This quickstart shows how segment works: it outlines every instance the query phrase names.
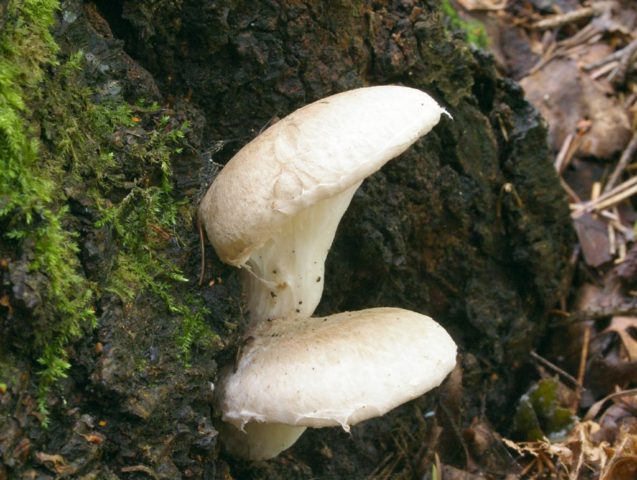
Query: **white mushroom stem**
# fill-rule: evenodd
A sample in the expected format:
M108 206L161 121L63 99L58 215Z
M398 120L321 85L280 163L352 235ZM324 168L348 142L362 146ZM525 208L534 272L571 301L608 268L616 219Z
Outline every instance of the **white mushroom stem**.
M237 458L245 458L256 461L270 459L292 446L305 431L307 427L302 427L270 423L261 423L255 422L247 424L242 431L230 423L222 422L217 427L226 452Z
M247 262L244 274L244 285L249 313L252 322L291 316L303 318L310 317L319 303L323 290L325 261L341 218L348 207L354 194L361 182L330 198L325 199L293 216L280 232L264 245L253 252Z

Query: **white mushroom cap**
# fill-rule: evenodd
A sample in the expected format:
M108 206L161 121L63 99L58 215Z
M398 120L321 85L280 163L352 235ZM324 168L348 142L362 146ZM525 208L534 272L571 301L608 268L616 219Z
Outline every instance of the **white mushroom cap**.
M350 425L378 416L438 386L456 364L456 345L444 329L429 317L417 313L395 308L375 308L361 311L342 313L322 318L296 319L280 319L259 324L248 334L235 370L222 378L218 386L220 408L223 420L241 429L249 422L263 422L305 427L322 427L339 425L348 430Z
M237 266L246 266L245 285L248 309L253 322L287 316L310 317L319 301L323 290L324 263L340 220L362 180L403 152L437 123L443 110L428 94L415 89L398 86L380 86L352 90L323 99L299 109L272 126L240 150L228 163L215 180L202 200L199 213L210 240L222 261Z
M264 244L279 231L288 220L301 210L356 185L391 159L397 156L438 123L441 114L444 110L426 93L412 88L397 86L377 86L348 91L325 98L299 109L273 125L240 150L224 168L208 191L201 203L200 212L210 240L219 256L224 262L237 266L245 264L252 251Z

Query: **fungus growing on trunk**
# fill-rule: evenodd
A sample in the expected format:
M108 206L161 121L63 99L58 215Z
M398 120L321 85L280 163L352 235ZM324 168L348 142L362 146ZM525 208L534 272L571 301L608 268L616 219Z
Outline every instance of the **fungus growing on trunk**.
M404 310L384 308L339 314L324 318L310 318L322 295L325 260L340 220L362 180L408 148L437 124L444 110L426 93L407 87L385 86L356 89L323 99L298 110L272 126L239 151L216 178L200 204L199 217L220 259L227 263L244 268L244 284L251 323L237 364L221 372L217 397L224 422L219 428L224 447L233 455L255 460L270 458L292 445L306 428L340 425L344 428L381 414L439 385L455 364L456 345L441 327L428 317Z
M272 458L295 442L307 427L340 426L348 431L350 426L367 419L383 415L390 410L438 386L456 364L456 345L444 329L430 318L417 313L396 308L375 308L353 312L347 312L325 317L300 319L289 317L257 324L247 333L241 356L235 365L226 369L217 387L222 419L229 424L221 427L221 434L226 450L233 455L252 460Z
M250 319L254 322L291 315L302 318L310 317L322 296L325 260L341 218L361 182L391 159L399 155L437 124L443 110L428 94L412 88L397 86L379 86L353 90L331 96L299 109L269 128L241 149L228 163L215 180L201 202L199 216L211 242L222 261L245 269L244 282Z

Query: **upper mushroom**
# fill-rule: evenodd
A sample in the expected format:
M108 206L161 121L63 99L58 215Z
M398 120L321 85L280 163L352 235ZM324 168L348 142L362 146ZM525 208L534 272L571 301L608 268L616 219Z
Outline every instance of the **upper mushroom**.
M291 316L302 318L311 316L321 297L323 286L324 263L340 220L357 188L365 178L382 167L386 162L400 154L437 124L443 109L426 93L412 88L397 86L381 86L356 89L325 98L299 109L269 128L240 150L228 163L215 180L201 202L199 214L209 238L221 260L232 265L245 267L247 302L252 321Z

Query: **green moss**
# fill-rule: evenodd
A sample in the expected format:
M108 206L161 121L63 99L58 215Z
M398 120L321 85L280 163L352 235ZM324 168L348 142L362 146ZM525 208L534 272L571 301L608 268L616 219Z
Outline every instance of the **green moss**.
M553 441L562 441L571 430L577 420L571 411L560 404L559 391L559 382L551 377L537 381L519 400L513 420L513 432L519 439L530 441L536 441L546 437Z
M144 292L156 295L180 325L177 345L186 363L193 342L211 342L214 337L204 320L205 308L191 295L183 294L185 279L177 263L169 254L171 242L179 242L177 231L189 220L180 214L183 204L173 196L171 157L180 152L188 124L180 124L166 115L158 105L129 104L119 98L98 102L82 80L82 54L78 52L60 64L58 60L58 49L49 31L59 2L50 0L13 0L6 5L0 36L0 238L15 251L30 259L29 270L47 277L42 307L33 311L31 349L40 366L39 388L40 408L45 413L46 397L52 384L65 375L69 367L68 345L96 325L92 299L104 291L115 292L125 302ZM110 270L95 283L89 282L83 273L79 259L77 220L68 212L69 196L87 206L98 220L94 228L111 228L118 248ZM135 139L123 144L121 138Z
M188 364L191 347L194 343L208 345L216 338L205 322L206 310L201 300L187 292L187 280L177 262L170 254L171 245L182 243L178 231L190 229L189 205L173 195L171 158L182 153L185 144L185 135L189 126L187 122L181 123L172 118L158 105L140 100L135 104L128 104L120 98L112 98L99 104L95 103L91 89L81 87L81 65L76 54L55 73L49 86L47 117L42 118L45 136L54 144L56 153L67 157L67 191L75 192L94 208L98 217L95 228L111 228L118 249L109 272L103 272L104 279L96 289L114 293L126 304L142 293L150 293L160 298L168 312L179 320L180 326L176 341L184 362ZM62 113L55 111L61 105L65 106Z
M449 27L453 30L458 30L464 32L466 36L467 42L479 48L488 48L489 42L484 26L480 21L474 20L465 20L460 17L450 0L443 0L441 5L443 11L449 22Z
M115 260L115 266L105 287L126 302L132 301L140 291L148 291L160 298L169 312L181 319L181 332L177 339L182 358L188 364L191 347L195 343L208 346L215 338L205 321L206 310L201 300L188 293L178 294L180 282L185 286L188 280L178 266L163 249L168 243L180 241L178 234L179 224L189 223L190 216L183 217L180 213L184 205L172 196L172 171L170 161L171 156L181 152L187 124L175 127L170 117L164 115L157 106L155 110L147 110L146 114L155 124L146 140L135 145L127 154L130 160L143 167L125 197L114 206L100 196L96 197L102 219L97 223L98 227L111 226L119 239L120 251Z
M95 318L91 303L91 289L87 281L79 272L75 234L66 230L65 220L68 212L64 205L59 183L62 172L59 166L42 162L42 153L27 105L40 98L41 92L39 88L44 77L44 69L56 63L57 47L49 31L59 2L49 0L9 1L5 14L5 22L0 37L0 157L2 164L0 175L0 219L2 223L4 240L32 250L30 270L44 273L49 281L46 296L47 308L37 312L46 328L35 328L33 345L41 365L40 382L41 398L51 384L64 375L69 366L65 349L69 341L80 334L84 326L94 325Z

